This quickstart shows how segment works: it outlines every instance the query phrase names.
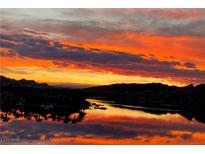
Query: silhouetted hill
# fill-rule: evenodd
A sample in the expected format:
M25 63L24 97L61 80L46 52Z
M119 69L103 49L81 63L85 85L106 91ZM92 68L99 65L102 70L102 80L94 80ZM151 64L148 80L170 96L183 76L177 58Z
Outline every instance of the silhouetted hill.
M93 98L110 100L116 104L120 104L138 106L146 107L150 108L170 110L175 110L179 112L184 116L189 119L195 118L200 121L205 122L205 115L204 117L205 109L205 84L198 85L196 86L190 85L183 87L170 86L159 83L152 83L148 84L117 84L102 86L88 88L84 89L84 91L88 97Z
M149 83L147 84L116 84L101 86L93 87L84 89L88 96L94 97L103 98L116 101L125 103L126 101L129 105L131 103L135 104L136 103L142 103L157 102L163 101L175 103L176 102L177 104L182 101L186 99L186 101L192 100L203 101L205 96L204 97L205 91L205 84L194 86L192 84L184 87L170 86L159 83Z
M38 88L52 88L52 87L45 83L38 83L32 80L27 80L23 79L19 80L12 79L2 76L0 76L0 82L1 86L5 86L18 87L23 87Z
M0 79L1 79L0 96L0 108L4 110L10 109L17 108L20 106L24 108L25 109L26 108L30 110L34 108L39 110L41 108L52 108L52 110L64 111L76 112L89 107L89 103L85 101L85 96L83 92L77 90L73 90L68 88L58 88L52 87L46 84L40 84L34 81L30 80L24 80L26 79L18 80L10 79L3 76L1 76Z

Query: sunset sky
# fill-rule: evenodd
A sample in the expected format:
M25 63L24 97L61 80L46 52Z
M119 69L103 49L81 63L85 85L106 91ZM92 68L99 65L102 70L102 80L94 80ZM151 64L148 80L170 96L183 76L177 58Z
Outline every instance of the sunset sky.
M158 82L166 84L182 86L190 84L195 84L205 83L205 9L1 9L0 28L0 74L10 78L19 79L23 78L40 82L45 82L54 85L60 85L78 87L82 87L118 83L143 83Z

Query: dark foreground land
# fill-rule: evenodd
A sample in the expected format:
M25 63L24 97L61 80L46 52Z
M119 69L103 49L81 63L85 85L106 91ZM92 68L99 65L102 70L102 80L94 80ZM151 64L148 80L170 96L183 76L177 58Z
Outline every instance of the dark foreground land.
M113 101L113 106L121 107L126 108L130 108L129 105L136 106L136 109L141 110L148 112L157 114L170 113L179 113L185 117L190 120L194 118L201 122L205 122L205 83L197 86L190 85L185 87L180 87L164 85L159 83L152 83L150 84L117 84L105 86L101 86L84 89L88 97Z
M49 119L67 122L71 121L74 122L81 121L85 114L83 110L89 108L90 104L86 100L86 98L95 98L113 101L113 106L125 108L136 109L156 114L173 113L178 113L190 120L194 118L199 121L205 123L205 83L197 86L190 85L185 87L170 86L157 83L147 84L117 84L105 86L101 86L83 89L77 89L75 90L67 88L55 88L45 84L39 84L34 81L24 80L14 80L1 76L0 102L1 106L1 111L3 111L1 118L4 121L8 121L7 114L12 114L17 117L19 116L23 116L28 119L34 117L37 121L41 121L40 117L44 117L44 119ZM78 116L70 116L76 112Z
M89 102L85 101L85 97L84 93L80 92L79 90L75 90L62 88L56 88L49 86L46 84L39 84L34 81L24 80L14 80L1 76L0 102L2 114L1 115L1 119L4 121L8 121L8 114L12 114L16 117L23 117L27 119L33 118L39 121L43 120L39 117L43 117L45 120L50 119L60 121L62 121L66 123L70 121L74 123L82 120L83 116L85 115L84 110L90 107ZM72 116L73 113L76 116Z

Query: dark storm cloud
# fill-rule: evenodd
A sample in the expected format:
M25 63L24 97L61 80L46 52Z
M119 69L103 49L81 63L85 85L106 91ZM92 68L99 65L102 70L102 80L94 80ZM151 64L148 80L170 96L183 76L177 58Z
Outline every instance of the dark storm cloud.
M188 68L196 68L196 65L192 63L188 62L187 61L184 65Z
M30 35L17 34L13 35L7 34L1 34L0 37L2 40L1 46L7 48L17 55L21 57L27 57L31 58L53 60L54 64L62 67L66 67L70 64L74 64L80 68L85 68L88 66L94 67L100 70L108 71L119 74L135 75L139 75L157 77L183 77L196 78L200 81L204 81L205 74L205 70L200 70L196 69L196 65L192 63L188 62L183 64L177 61L165 61L154 58L154 57L150 59L143 55L139 54L135 54L127 53L119 51L106 51L91 49L87 49L82 47L76 46L65 45L55 41L42 37L38 37ZM181 69L175 67L177 66L185 66L190 69ZM50 45L51 40L55 45Z
M142 57L144 56L140 54L138 55L115 51L115 52L102 51L98 50L86 49L82 47L73 46L65 45L55 42L55 46L50 46L49 41L49 40L41 38L32 37L28 35L7 35L1 34L0 37L4 39L2 42L2 47L5 47L11 49L16 52L19 56L35 58L50 59L64 60L81 61L85 61L98 64L109 64L107 65L115 64L113 65L122 64L127 64L142 63L148 65L174 66L179 65L181 63L173 61L171 62L165 61L160 61L156 59L146 59ZM14 44L10 42L16 42L20 44L18 45ZM67 47L64 50L63 47Z

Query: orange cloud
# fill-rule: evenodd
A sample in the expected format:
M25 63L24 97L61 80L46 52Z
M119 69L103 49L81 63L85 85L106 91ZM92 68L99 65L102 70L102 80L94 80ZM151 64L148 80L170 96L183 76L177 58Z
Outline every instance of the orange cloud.
M25 35L17 34L15 36L6 34L1 35L7 39L1 43L3 48L2 53L4 54L1 59L2 67L22 67L26 65L27 67L56 68L68 70L68 69L83 70L91 70L97 72L110 73L127 76L137 76L147 78L163 78L161 79L169 78L178 82L187 84L188 83L198 83L203 82L204 70L199 68L202 66L197 64L189 61L180 61L174 57L169 57L168 59L159 52L156 56L151 53L138 54L133 51L125 50L126 51L116 50L108 50L100 48L101 47L95 48L87 47L86 45L73 42L65 41L57 41L51 40L47 38L37 38L33 36L29 35ZM150 38L151 42L146 44L151 44L154 40L156 36L155 35L153 40ZM16 44L10 43L12 41L19 42L20 44ZM129 40L130 35L127 36L126 40ZM9 61L9 55L13 59ZM4 52L6 47L9 51ZM156 41L160 42L161 37ZM152 37L150 36L140 36L142 37ZM146 38L142 39L146 41ZM24 43L25 40L28 43ZM183 80L180 78L183 77Z

